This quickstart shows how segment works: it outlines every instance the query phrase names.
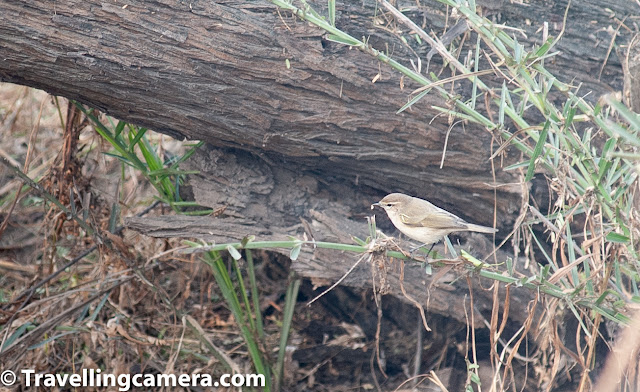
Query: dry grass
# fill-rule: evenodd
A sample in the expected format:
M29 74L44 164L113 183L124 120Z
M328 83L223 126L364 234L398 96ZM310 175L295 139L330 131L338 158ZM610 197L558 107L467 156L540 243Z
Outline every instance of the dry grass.
M81 369L99 369L113 374L206 372L219 375L228 372L213 355L202 348L200 338L188 326L185 318L188 310L190 323L201 326L208 339L224 349L243 371L248 372L247 358L229 313L220 302L220 295L207 266L191 258L153 257L177 245L174 241L153 240L125 230L122 236L105 234L116 205L119 209L118 224L121 217L139 213L152 203L155 192L138 172L123 167L117 160L104 154L110 148L82 119L64 99L57 100L42 92L14 85L0 84L0 154L15 166L19 167L67 206L74 205L96 231L102 233L102 244L83 258L76 258L91 249L96 239L58 209L43 202L43 198L31 188L23 186L5 166L0 166L0 241L0 290L3 351L0 356L3 369L32 369L54 373L79 373ZM183 145L165 136L153 135L151 139L173 154L182 154ZM149 213L167 214L172 212L159 207ZM70 115L78 119L67 124ZM78 137L75 144L68 136Z
M521 284L538 291L538 297L530 303L529 317L514 336L502 336L507 317L510 298L499 298L496 293L490 327L492 371L491 391L520 388L522 381L512 368L514 358L529 367L538 389L553 390L562 379L575 379L579 391L591 390L592 377L597 376L613 335L610 330L629 324L634 304L638 302L640 221L638 195L640 189L638 161L640 117L625 107L616 94L602 97L596 104L587 101L576 86L562 82L562 75L554 75L544 67L546 59L556 56L556 45L564 33L564 26L557 37L548 37L545 29L540 45L526 48L501 26L497 27L479 14L474 1L437 0L445 6L449 21L461 16L469 30L460 36L460 42L470 41L470 45L456 44L451 51L410 19L411 11L402 12L386 0L377 0L383 11L378 14L386 26L404 25L402 29L389 29L389 42L408 42L406 29L426 42L446 60L443 68L426 75L398 63L363 39L350 35L349 24L334 25L306 1L295 2L272 0L274 4L298 18L325 30L332 41L343 43L375 57L422 86L414 91L407 103L399 102L402 111L415 104L428 92L441 95L451 106L429 108L448 116L451 123L472 123L491 133L495 140L494 169L519 173L524 195L518 223L502 244L512 241L515 258L506 262L501 274L521 281L508 284ZM468 378L466 384L469 388L479 380L475 330L471 328L469 337ZM528 186L535 175L546 180L549 192L549 206L542 206L527 193ZM635 390L638 385L636 368L630 366L613 374L623 375L617 382L621 390ZM501 158L507 149L521 152L518 162L505 167ZM536 350L532 355L522 355L530 334L534 335ZM453 87L465 78L472 86L471 92L456 96L464 87ZM327 15L335 14L335 4L329 1ZM527 272L516 272L512 265L523 264ZM534 319L535 309L542 309L543 317ZM466 60L460 59L459 52L470 52ZM637 363L638 354L631 348L629 353ZM492 279L505 282L497 273ZM484 101L486 110L478 109ZM475 325L472 314L470 324Z
M506 48L511 39L500 32L475 48L510 83L501 88L483 84L474 71L473 86L486 95L488 104L499 114L497 123L474 110L475 105L456 98L456 110L440 108L447 116L481 124L494 135L498 152L515 145L522 153L520 166L500 169L520 170L523 185L536 173L546 176L552 205L540 206L528 197L524 198L518 225L510 234L515 253L523 251L528 276L514 271L510 266L482 275L513 278L508 284L539 288L538 295L529 305L529 316L513 336L504 336L511 296L500 298L496 283L493 314L488 324L490 360L479 368L477 331L470 327L464 350L466 385L472 386L484 377L483 385L497 391L523 388L553 390L561 381L572 379L580 392L591 390L592 375L601 369L617 328L629 320L638 297L638 274L637 247L640 230L637 171L620 154L638 153L620 142L620 130L608 123L624 124L625 113L609 100L596 109L556 79L554 93L567 99L565 107L558 107L528 83L544 77L546 86L552 83L536 58L514 61L510 50L491 47L499 38ZM2 166L0 170L0 248L3 351L0 358L5 369L32 368L54 372L77 372L82 368L103 369L111 373L225 373L222 362L235 369L249 369L249 356L207 267L194 259L153 257L178 245L170 241L151 240L126 232L121 236L104 234L97 249L68 268L64 266L93 245L95 237L57 209L46 207L42 197L16 179ZM140 174L123 166L103 153L111 147L89 129L78 112L61 100L58 105L47 95L17 86L2 85L0 89L0 154L40 183L65 205L84 209L92 227L105 234L115 211L119 210L117 217L141 213L155 194ZM602 384L626 391L638 390L637 337L628 329L603 373ZM536 102L521 112L537 110L563 120L530 125L515 109L513 102ZM399 65L397 70L447 96L440 84ZM440 50L463 75L473 75L445 47ZM163 148L180 155L180 145L158 135ZM481 34L484 23L470 11L465 15ZM334 34L342 33L318 16L316 23ZM341 41L357 47L360 41L343 33ZM313 21L313 13L299 11L297 16ZM363 42L363 52L380 56ZM631 130L637 117L626 115ZM575 114L583 115L579 123L572 123ZM393 17L408 24L400 12ZM469 325L477 324L471 311ZM391 14L393 7L381 0ZM470 289L471 308L475 294ZM266 345L276 347L275 338ZM224 353L224 361L213 358ZM202 350L202 343L213 351Z

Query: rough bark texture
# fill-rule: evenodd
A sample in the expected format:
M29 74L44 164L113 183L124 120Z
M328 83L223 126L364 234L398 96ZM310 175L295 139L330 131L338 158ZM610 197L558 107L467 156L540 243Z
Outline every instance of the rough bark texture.
M59 2L24 0L0 2L0 79L39 88L94 106L116 117L179 137L204 140L216 147L191 163L204 173L192 182L194 196L204 205L228 207L223 218L171 218L152 221L131 220L129 225L153 235L198 237L198 229L219 242L254 234L263 239L302 234L301 218L309 224L316 239L349 241L349 235L367 235L363 222L370 203L392 190L424 197L474 223L492 225L494 206L501 237L507 234L520 209L522 190L513 175L500 170L501 162L496 161L495 181L488 158L494 146L491 134L477 128L455 124L449 133L447 119L436 114L431 105L447 106L437 94L430 94L406 113L396 114L415 85L404 79L404 91L398 74L364 54L325 40L323 32L297 20L265 1L141 1L130 4L100 0L82 0ZM583 83L583 92L593 90L593 99L606 92L622 89L622 69L615 51L609 54L613 31L618 31L617 46L627 41L630 33L617 22L637 8L633 1L605 5L595 0L572 1L559 51L549 68L564 79ZM560 34L566 2L543 1L523 5L497 1L485 4L486 12L497 22L524 29L527 37L514 33L525 46L542 40L538 29L547 20L550 34ZM404 63L415 56L403 43L384 32L395 25L373 28L374 1L339 3L337 25L357 37L366 36L375 48L386 49ZM334 281L354 262L337 254L318 251L303 258L295 267L302 275ZM444 8L430 1L416 9L414 0L406 2L411 14L439 35L443 30ZM434 302L434 290L431 303L439 311L463 320L462 303L445 292ZM414 290L410 295L424 303L426 282L404 282ZM355 274L346 283L360 285L372 280ZM416 53L423 56L431 49L411 41ZM429 69L438 73L440 59L435 55ZM525 299L514 313L523 319ZM444 168L439 168L446 141ZM478 309L486 310L491 296ZM425 274L411 272L421 280ZM463 83L457 87L466 96Z
M446 119L429 109L433 104L446 106L436 94L428 95L411 113L395 114L414 85L405 80L407 87L401 91L397 74L363 54L324 40L324 33L284 14L278 15L269 2L144 1L126 6L108 1L73 1L53 3L32 0L3 2L0 6L1 49L0 77L6 81L28 85L85 102L115 116L175 136L204 140L216 146L232 146L262 154L276 163L317 171L324 177L336 177L378 189L399 190L423 196L478 223L489 224L494 202L489 154L491 134L457 124L449 134L444 170L439 167L448 127ZM576 79L585 84L585 91L603 92L623 86L619 60L611 55L603 72L606 84L597 79L611 41L610 29L618 27L603 11L598 2L580 0L572 5L560 49L563 53L554 60L566 80ZM521 43L541 40L535 31L547 20L551 35L560 33L565 4L548 2L522 5L492 1L487 8L494 19L526 30L529 40L519 36ZM383 50L387 41L394 56L402 60L413 56L405 47L380 29L372 29L373 1L339 6L338 24L356 36L367 36L371 44ZM519 206L520 187L510 185L514 178L497 170L497 214L507 228ZM423 8L415 10L434 31L440 31L444 21L442 6L427 3ZM627 15L632 4L611 5L614 15ZM416 45L416 53L425 54L430 48ZM374 84L370 82L379 71L382 77ZM476 208L459 210L471 202Z
M235 242L249 235L255 235L257 240L282 240L290 236L330 242L353 243L351 237L367 238L368 230L364 214L371 214L366 198L358 201L357 189L339 182L322 184L311 174L302 174L285 167L275 166L268 169L257 156L238 151L231 153L214 150L197 152L188 164L201 170L197 180L191 181L194 198L201 205L215 207L226 206L224 214L218 217L165 216L151 218L129 218L126 223L129 228L154 237L190 237L218 243ZM400 261L388 260L382 264L375 262L361 262L358 267L348 274L341 284L349 286L384 289L408 303L413 303L410 297L422 304L426 304L429 311L450 317L465 324L465 296L469 294L464 268L456 268L441 277L437 272L432 276L427 275L423 267L414 262L406 264L404 280L400 278ZM304 248L292 267L299 275L309 278L318 286L326 287L343 277L362 255L325 249L314 249L310 246ZM490 320L492 292L480 289L491 286L490 280L475 288L478 327L485 327L481 320ZM528 290L519 290L512 298L512 319L520 324L529 315L524 310L533 296ZM479 257L488 254L494 249L484 234L470 234L464 247ZM351 206L338 203L329 192L337 192L345 199L354 201ZM508 254L499 250L497 260L507 259ZM413 244L399 242L406 250ZM281 254L289 255L289 249L282 249ZM377 211L378 218L384 216L384 212ZM352 211L357 211L360 218L354 217ZM443 249L440 245L437 249L442 255Z

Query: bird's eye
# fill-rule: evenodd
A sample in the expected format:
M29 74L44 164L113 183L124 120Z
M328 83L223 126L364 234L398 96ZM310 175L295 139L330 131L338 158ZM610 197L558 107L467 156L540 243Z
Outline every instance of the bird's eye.
M390 203L386 203L385 206L386 207L388 208L392 206L392 204Z

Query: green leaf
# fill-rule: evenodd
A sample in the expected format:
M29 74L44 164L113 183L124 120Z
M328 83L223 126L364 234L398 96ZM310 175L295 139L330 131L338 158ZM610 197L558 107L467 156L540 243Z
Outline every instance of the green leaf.
M612 232L611 232L607 234L606 239L607 241L615 243L629 243L630 239L630 238L624 235L618 233Z
M301 249L301 244L294 246L291 250L290 255L290 259L293 261L297 260L297 259L299 256Z
M162 168L164 169L155 170L151 170L146 174L149 176L165 176L163 177L170 176L177 176L194 174L198 174L200 172L197 170L184 170L168 168Z
M106 293L103 297L90 316L86 321L95 321L98 315L98 314L102 309L108 298L110 294L111 293Z
M111 213L109 218L108 229L110 233L115 233L115 232L117 225L118 220L120 216L120 206L118 202L114 202L112 205Z
M475 0L469 0L469 8L473 11L477 10L476 9L476 4Z
M354 39L345 38L332 34L328 34L326 37L327 40L330 41L347 45L352 46L356 46L361 44L361 42Z
M504 127L505 111L506 101L508 93L508 91L506 87L506 83L504 80L502 85L501 92L499 108L499 124Z
M278 355L274 374L278 381L278 385L281 385L281 381L283 377L286 349L288 338L291 331L293 317L295 313L295 307L301 281L300 279L294 279L294 272L290 271L290 279L292 279L288 285L285 297L285 304L284 308Z
M371 216L367 216L367 220L369 232L369 236L371 239L376 238L377 238L377 231L376 226L375 215ZM363 246L365 245L363 244L359 244Z
M640 146L640 139L636 131L627 129L619 124L613 123L608 123L609 129L614 136L623 138L625 141L634 145L637 147Z
M27 322L19 327L8 337L4 343L4 344L0 349L4 349L10 346L28 330L33 328L34 324L29 321L27 321Z
M524 182L529 182L533 177L535 169L535 163L537 159L542 153L543 147L546 142L547 138L547 134L550 126L550 122L548 119L539 135L539 137L530 160L528 169L525 177Z
M247 235L249 236L245 236L241 241L241 245L244 249L248 243L253 241L255 240L255 236L253 235Z
M574 107L572 107L568 109L566 114L565 115L564 127L567 128L568 128L572 125L577 109Z
M548 51L553 47L552 42L553 44L553 38L549 37L544 44L540 46L533 56L537 58L541 57L547 54Z
M634 135L635 143L637 146L639 142L640 144L640 139L637 138L637 133L640 129L640 116L632 111L626 106L622 103L616 100L611 96L607 96L607 103L613 107L620 115L626 119L634 130Z
M123 121L119 121L115 129L115 137L118 138L122 132L126 124L127 123Z
M445 242L446 245L451 254L451 257L454 259L458 257L458 255L456 251L448 237L449 236L445 236L444 238ZM469 254L463 250L464 251L462 251L464 255L467 255L472 258L470 254Z
M526 160L528 161L525 161L513 164L508 166L503 169L505 171L511 171L520 168L529 166L531 161L530 160Z
M524 49L523 45L518 43L516 39L515 41L514 52L514 59L517 64L520 65L522 61Z
M137 132L133 133L136 135L131 139L131 141L129 145L129 151L133 151L135 145L138 144L141 139L146 133L147 129L145 128L139 128Z
M549 273L551 266L552 265L548 264L543 267L542 268L540 274L540 281L546 280L549 275Z
M431 91L431 89L427 89L421 92L411 99L396 112L396 114L400 114L401 113L412 106L426 95Z
M351 239L359 245L362 246L366 246L367 244L366 242L359 238L355 236L351 236Z
M336 6L335 0L328 0L328 1L329 21L331 25L335 27L335 21L336 13L335 4Z

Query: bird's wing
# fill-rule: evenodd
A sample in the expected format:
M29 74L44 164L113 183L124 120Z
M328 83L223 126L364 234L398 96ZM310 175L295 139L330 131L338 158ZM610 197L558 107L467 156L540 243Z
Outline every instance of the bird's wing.
M416 227L427 227L437 229L459 229L464 228L468 225L465 221L458 217L441 209L433 211L427 211L410 217L404 214L401 215L401 219L406 225Z

